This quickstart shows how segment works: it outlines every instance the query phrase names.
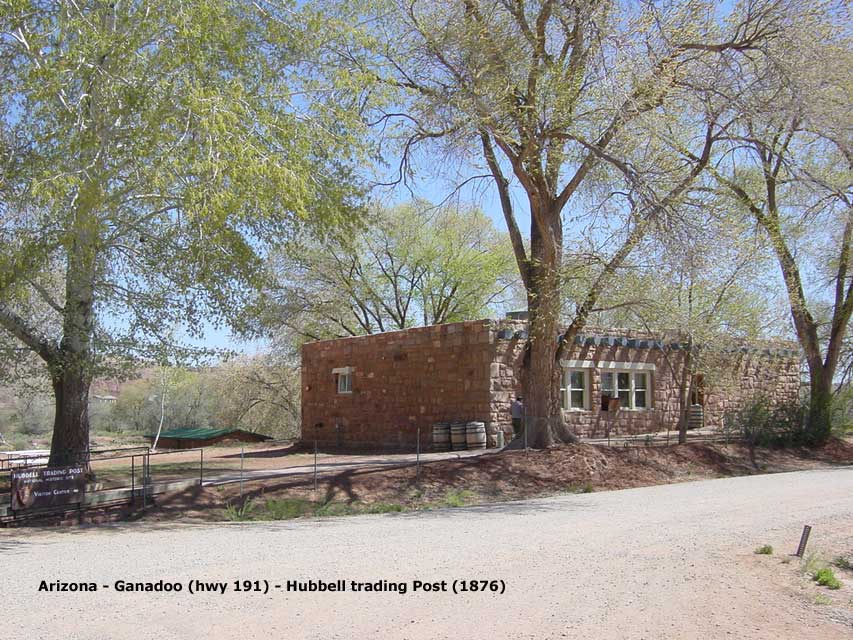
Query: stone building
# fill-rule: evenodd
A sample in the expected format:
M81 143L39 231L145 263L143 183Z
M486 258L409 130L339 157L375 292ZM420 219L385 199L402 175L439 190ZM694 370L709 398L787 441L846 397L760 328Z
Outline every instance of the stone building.
M302 436L306 440L317 438L321 445L351 448L414 448L418 426L423 446L428 446L433 422L485 421L492 446L498 429L511 436L510 402L521 393L526 323L520 320L480 320L308 343L302 347ZM632 330L589 328L578 336L562 363L561 394L564 419L579 436L596 437L677 429L680 393L686 352L683 343ZM704 426L721 427L726 413L759 394L778 401L795 398L799 388L798 353L791 343L768 343L759 345L718 347L724 364L711 380L700 374L695 381L692 402L703 406Z

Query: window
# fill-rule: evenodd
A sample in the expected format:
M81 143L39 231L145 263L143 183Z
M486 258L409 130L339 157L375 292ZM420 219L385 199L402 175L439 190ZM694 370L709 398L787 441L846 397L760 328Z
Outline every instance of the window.
M619 406L622 408L632 408L630 401L631 374L627 372L617 372L617 392L619 400Z
M647 373L633 373L634 391L634 401L633 408L639 409L643 409L647 408Z
M354 369L351 367L334 368L331 372L336 376L337 394L348 394L352 393L352 380Z
M652 408L654 398L653 394L655 364L643 362L576 360L560 360L563 371L560 388L561 394L561 405L563 409L588 410L591 405L591 371L599 370L600 396L596 399L600 404L600 411L616 411L617 399L619 408L630 410L647 410Z
M352 373L338 373L338 393L352 393Z
M649 408L650 373L625 371L618 371L614 372L602 372L601 381L602 410L606 411L610 410L609 399L614 398L619 398L619 407L625 409L645 409Z
M603 411L610 411L610 400L616 398L615 385L615 374L612 372L603 372L601 379L601 399L602 397L601 407Z
M583 370L565 370L562 377L561 394L561 405L563 409L580 410L585 410L587 406L586 398L588 385L587 382L587 372Z

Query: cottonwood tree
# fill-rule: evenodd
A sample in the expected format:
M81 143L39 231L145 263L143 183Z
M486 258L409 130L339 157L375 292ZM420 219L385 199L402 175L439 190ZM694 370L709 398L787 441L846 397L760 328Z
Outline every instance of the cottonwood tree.
M693 1L623 4L592 0L525 0L412 2L385 1L370 4L367 37L336 45L336 53L348 63L357 77L375 81L387 103L376 108L382 137L400 139L400 179L407 177L419 144L432 141L483 171L496 189L526 292L530 319L530 337L525 372L525 401L528 415L541 418L530 426L527 442L540 448L573 437L559 418L559 357L582 327L606 283L651 226L662 223L707 164L719 127L714 123L698 130L687 114L704 80L705 104L715 116L711 83L719 65L736 65L739 57L758 48L776 32L776 22L784 18L786 7L762 0L740 2L721 20L715 6ZM609 209L614 217L606 225L613 240L593 285L579 299L575 313L559 344L564 216L587 214L587 222L596 225L596 212ZM667 160L656 137L658 133L677 138L688 152ZM527 239L522 233L514 199L519 193L531 220ZM351 21L356 8L337 5L337 14ZM580 233L570 226L570 241Z
M281 351L274 349L266 353L234 359L210 369L207 373L210 382L209 390L216 394L215 411L212 420L214 424L241 428L278 437L295 437L299 435L300 425L300 379L298 362L288 350Z
M686 442L690 405L695 392L720 391L734 383L732 352L746 341L753 341L776 331L780 323L761 287L766 283L767 260L762 260L763 244L745 229L714 213L712 203L702 200L694 204L703 209L693 225L682 225L678 232L651 239L651 246L643 247L636 257L642 264L626 277L621 296L615 296L614 305L629 326L639 325L680 345L679 349L664 349L662 359L678 387L679 409L678 434L680 444ZM646 292L642 299L637 299L639 291ZM625 299L624 306L617 303Z
M760 234L768 240L782 277L795 333L803 350L809 374L810 394L806 439L817 445L830 437L833 385L853 314L853 272L851 268L851 241L853 237L853 151L850 143L849 124L853 118L850 96L849 70L853 62L850 35L844 24L846 7L843 3L817 2L800 12L797 20L785 26L784 37L767 48L766 55L752 60L741 69L739 80L730 90L736 98L733 111L734 123L727 131L729 150L726 160L715 167L714 174L733 207L751 218Z
M357 233L304 241L284 249L273 262L278 284L270 289L271 308L266 323L269 328L284 327L298 339L323 339L360 335L479 318L511 295L517 280L511 246L505 234L496 230L491 220L475 208L444 205L437 208L422 200L389 208L378 208L367 220L366 226Z
M39 356L51 381L56 406L50 465L84 460L89 443L88 395L92 378L131 358L145 359L162 350L169 328L180 322L192 336L198 336L208 321L237 325L266 279L263 255L271 242L288 237L296 226L335 227L351 217L354 192L348 163L354 152L346 129L357 120L343 111L313 110L299 83L319 23L301 20L294 9L290 27L268 23L254 6L235 1L21 1L3 3L0 17L0 217L0 333ZM173 357L188 352L173 344Z

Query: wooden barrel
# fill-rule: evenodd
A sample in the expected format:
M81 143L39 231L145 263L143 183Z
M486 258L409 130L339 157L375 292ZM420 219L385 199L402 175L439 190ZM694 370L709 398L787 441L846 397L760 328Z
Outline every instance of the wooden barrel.
M466 433L467 427L466 423L461 422L459 423L452 423L450 427L450 433L452 450L456 451L459 450L465 450L467 447Z
M485 423L483 422L472 421L466 424L466 433L467 449L486 449L486 432Z
M434 423L432 429L432 445L434 450L441 451L447 451L451 449L450 430L450 423Z
M702 428L704 424L703 406L698 404L690 406L688 417L688 429L695 429Z

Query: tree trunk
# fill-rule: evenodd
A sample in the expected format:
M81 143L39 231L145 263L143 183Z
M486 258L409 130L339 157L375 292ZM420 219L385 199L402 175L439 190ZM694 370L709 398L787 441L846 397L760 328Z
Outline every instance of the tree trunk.
M688 347L686 350L683 365L679 397L680 406L678 430L678 444L685 444L687 441L687 430L689 418L690 404L690 400L693 389L692 337L688 341Z
M831 434L832 379L830 373L822 366L820 371L810 371L810 391L809 408L805 436L807 444L814 445L820 445L826 442Z
M88 467L89 435L89 424L88 405L91 380L85 373L78 368L70 367L57 376L52 382L55 398L55 415L49 462L49 466L57 467L81 464Z
M69 250L65 281L65 300L61 341L55 361L49 363L55 396L56 409L49 466L61 466L82 464L88 467L89 437L90 426L88 408L89 394L94 368L92 341L94 333L94 287L97 259L98 220L91 214L90 202L97 197L91 194L97 191L97 185L89 185L88 189L81 190L81 205L75 217L73 242Z
M540 232L540 226L534 222L531 226L531 261L529 273L528 307L529 313L529 339L524 378L524 395L526 439L520 438L529 446L535 448L545 448L559 443L572 442L576 439L563 422L560 401L560 379L562 371L557 358L561 308L560 273L562 249L562 225L559 211L549 210L539 215L547 221L545 238Z

